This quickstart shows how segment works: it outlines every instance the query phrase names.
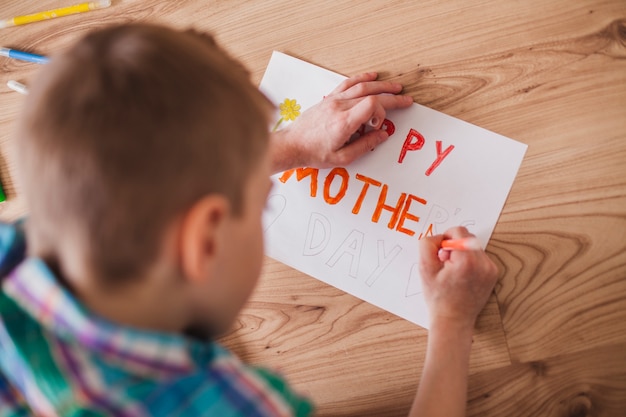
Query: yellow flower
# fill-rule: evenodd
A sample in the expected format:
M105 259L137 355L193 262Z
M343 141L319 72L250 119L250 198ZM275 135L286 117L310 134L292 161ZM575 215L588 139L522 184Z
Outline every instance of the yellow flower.
M296 99L290 99L286 98L283 103L279 104L280 114L284 121L290 121L288 120L294 121L300 114L301 105L297 104Z

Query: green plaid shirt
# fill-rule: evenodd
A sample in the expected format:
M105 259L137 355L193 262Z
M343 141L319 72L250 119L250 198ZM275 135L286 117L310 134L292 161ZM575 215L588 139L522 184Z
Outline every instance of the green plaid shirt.
M0 417L29 415L54 416L234 416L305 416L313 413L311 404L291 391L283 379L265 370L246 366L232 354L215 343L203 343L176 334L160 333L122 327L91 314L60 284L44 262L37 258L24 258L25 242L21 226L0 224L0 275L2 282L0 297Z

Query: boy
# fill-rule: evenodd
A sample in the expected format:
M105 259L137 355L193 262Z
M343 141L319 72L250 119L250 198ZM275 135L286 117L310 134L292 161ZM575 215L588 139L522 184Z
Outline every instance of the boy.
M288 128L268 138L269 104L250 82L244 69L218 48L209 36L146 25L123 25L94 32L47 65L31 89L19 126L18 172L31 213L27 223L28 253L20 224L2 228L0 272L4 276L0 296L0 415L113 415L302 416L312 414L312 403L294 393L281 378L267 371L246 366L212 340L228 328L251 293L259 274L263 254L261 215L270 186L269 173L302 165L323 166L347 164L388 137L379 129L344 147L352 133L373 117L383 121L386 109L410 106L412 99L399 95L400 84L375 81L375 73L350 78ZM437 258L442 235L421 243L422 270L433 321L424 378L412 412L427 410L438 402L436 412L463 413L471 333L474 321L494 285L495 267L482 251L450 254L450 259ZM464 237L468 231L455 228L446 237ZM443 393L455 407L440 403Z

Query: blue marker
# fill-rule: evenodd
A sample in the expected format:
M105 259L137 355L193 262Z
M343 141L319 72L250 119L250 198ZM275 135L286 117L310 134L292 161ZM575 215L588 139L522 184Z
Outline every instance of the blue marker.
M15 59L41 64L45 64L49 62L49 58L48 57L36 54L20 51L14 49L4 48L0 48L0 56L3 56Z

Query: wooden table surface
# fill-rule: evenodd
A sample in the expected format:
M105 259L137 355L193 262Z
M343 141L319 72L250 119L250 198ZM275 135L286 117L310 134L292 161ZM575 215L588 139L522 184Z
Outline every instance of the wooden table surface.
M528 151L487 250L501 267L502 276L478 324L471 359L468 414L474 416L626 416L626 4L625 0L429 1L199 1L118 0L109 9L1 30L0 45L48 54L61 50L87 31L116 22L146 21L209 31L250 69L258 84L273 50L279 50L349 76L374 69L384 78L400 81L417 102L530 145ZM427 331L272 260L266 259L260 285L224 342L247 361L281 369L298 389L308 394L317 402L319 415L350 416L403 416L408 411L422 371ZM0 211L2 220L12 220L28 212L15 179L13 127L24 98L4 86L10 78L27 83L40 66L0 57L0 174L9 198ZM72 4L72 0L4 0L0 6L1 18Z

